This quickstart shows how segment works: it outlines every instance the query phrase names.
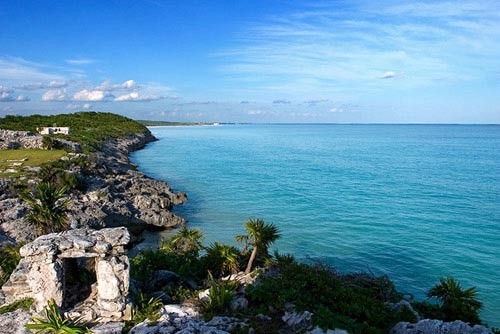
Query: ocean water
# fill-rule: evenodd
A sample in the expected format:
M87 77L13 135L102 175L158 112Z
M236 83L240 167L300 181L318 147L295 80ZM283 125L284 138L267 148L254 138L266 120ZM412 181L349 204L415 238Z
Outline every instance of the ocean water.
M329 263L341 272L369 271L376 275L386 274L393 280L400 291L413 293L417 299L425 299L425 293L444 276L454 276L466 287L476 286L484 303L483 319L492 326L500 326L500 125L319 125L230 125L199 127L155 127L150 130L160 140L133 154L132 159L141 170L152 177L166 181L177 191L186 191L189 199L187 204L176 209L176 213L188 219L190 226L204 230L206 243L216 240L235 244L233 237L244 232L243 223L250 217L262 218L279 226L283 235L273 248L303 260L317 259Z

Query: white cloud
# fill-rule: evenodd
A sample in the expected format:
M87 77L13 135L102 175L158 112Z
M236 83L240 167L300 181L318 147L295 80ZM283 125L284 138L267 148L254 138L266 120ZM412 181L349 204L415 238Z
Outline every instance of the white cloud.
M10 91L4 90L0 90L0 102L24 102L29 101L31 100L27 97L22 95L17 96L12 95ZM4 87L0 86L1 87L3 88Z
M79 105L75 103L70 103L66 105L66 109L73 110L79 109Z
M91 108L92 105L88 103L84 103L82 107L82 108L87 110Z
M19 95L18 97L17 95L16 102L25 102L30 101L30 98L26 96L22 95Z
M9 92L3 91L4 92L0 92L0 102L11 102L15 100Z
M49 90L42 95L42 100L45 101L65 101L67 98L66 94L66 90L62 89L51 89L53 90Z
M14 86L15 89L33 91L42 89L53 88L60 88L67 87L68 83L64 81L58 81L54 80L47 83L39 83L23 84Z
M67 63L71 65L77 65L75 66L86 65L91 64L96 62L97 61L93 59L83 58L79 58L77 59L67 59L66 62Z
M327 111L331 113L336 113L343 112L343 110L338 108L331 108L331 109Z
M150 95L145 96L141 95L137 92L133 92L119 96L114 99L114 101L121 102L129 101L138 102L146 102L150 101L163 99L165 97L157 96L148 96Z
M249 115L260 115L265 113L265 111L261 110L250 110L246 113Z
M327 99L312 99L304 101L304 104L313 105L315 105L329 102L331 100Z
M1 85L0 86L0 93L11 93L12 91L12 90L8 88Z
M89 90L85 89L78 92L77 92L73 95L73 99L76 101L102 101L108 97L112 97L113 96L109 93L101 90Z
M304 98L309 94L320 96L344 95L348 98L356 98L360 92L374 94L388 88L378 80L387 69L397 68L396 73L386 72L385 78L400 77L402 72L408 75L405 81L391 82L393 89L404 90L426 87L435 87L439 78L446 78L449 83L489 77L488 68L497 68L500 51L500 6L495 1L466 1L459 2L447 1L396 2L404 5L392 6L393 2L377 2L355 1L346 5L339 3L310 6L310 10L277 16L247 29L236 46L217 54L224 62L220 69L233 80L251 83L254 88L245 92L270 95L279 92L286 99Z
M388 71L384 73L380 78L385 79L393 78L397 76L396 72L392 71Z
M110 80L106 80L99 85L100 86L95 87L95 90L109 91L124 90L129 90L134 89L138 86L134 80L128 80L124 82L121 84L111 84Z
M28 82L61 81L65 78L61 75L49 72L46 65L27 61L21 58L0 56L0 80Z

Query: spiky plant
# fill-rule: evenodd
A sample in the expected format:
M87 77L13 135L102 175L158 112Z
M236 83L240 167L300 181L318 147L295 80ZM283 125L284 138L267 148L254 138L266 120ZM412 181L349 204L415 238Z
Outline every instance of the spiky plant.
M48 182L39 182L37 186L36 192L31 192L22 197L30 205L30 211L25 218L27 222L35 226L38 230L39 234L49 233L63 231L66 227L66 215L70 201L63 198L66 191L65 187L59 188Z
M189 252L197 252L203 248L201 241L204 235L202 231L196 228L190 228L183 226L176 235L166 242L163 246L165 248L172 248L176 250L184 253Z
M238 258L239 256L239 252L237 248L217 242L213 242L206 250L206 254L204 258L206 262L208 267L213 271L213 273L219 276L238 272L239 268Z
M482 308L482 304L478 299L478 294L476 288L472 287L467 289L463 289L458 281L452 277L448 277L444 278L440 278L440 283L433 287L428 293L428 297L436 297L440 302L442 311L445 315L447 321L460 320L474 324L480 324L481 322L478 312Z
M34 324L26 324L25 327L31 330L35 330L37 334L47 333L56 334L77 334L90 333L89 329L81 324L79 321L74 321L65 317L64 315L60 313L54 300L52 299L48 302L48 306L44 310L45 319L33 318Z

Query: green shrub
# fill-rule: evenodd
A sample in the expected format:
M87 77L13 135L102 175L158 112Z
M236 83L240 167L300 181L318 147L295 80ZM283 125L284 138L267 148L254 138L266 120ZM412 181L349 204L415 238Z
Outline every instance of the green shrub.
M19 250L21 246L6 246L0 250L0 267L3 273L0 277L0 286L4 284L9 278L11 274L14 270L18 264L21 258L20 253L19 255Z
M161 249L157 250L147 249L142 251L135 257L131 261L131 274L132 278L143 281L149 278L154 270L170 270L188 279L192 279L200 283L206 276L206 270L202 262L197 255L197 252L177 253L178 252Z
M27 329L34 330L38 333L69 334L77 334L90 333L89 329L81 324L78 320L72 320L67 318L62 314L60 313L54 300L50 299L48 306L44 310L45 319L38 318L34 317L33 320L36 324L26 324L25 326Z
M214 315L220 314L228 311L230 304L236 293L237 286L234 282L228 281L214 281L213 276L209 274L210 279L212 283L210 289L209 288L208 300L202 302L202 308L204 316L206 320L210 320Z
M238 262L240 254L239 250L235 247L216 242L214 242L206 249L206 253L202 260L204 261L204 265L210 270L212 274L218 277L226 275L233 274L239 271L239 262Z
M388 284L386 277L377 278L361 274L341 275L324 265L315 265L297 264L286 260L278 267L279 273L262 277L259 285L251 286L246 289L252 306L258 307L263 311L261 304L281 312L285 310L285 303L293 303L299 312L307 310L313 313L313 324L325 328L343 328L354 334L365 333L387 333L398 321L414 321L415 317L407 312L398 312L392 311L386 306L386 302L393 301L387 298L396 293L388 291L393 289L392 283Z
M132 318L130 321L126 321L124 326L122 330L123 333L127 333L136 325L148 319L151 321L151 324L155 324L162 314L160 312L163 305L159 298L148 298L143 292L139 290L137 294L133 297L134 306L132 310Z
M154 322L158 320L161 316L160 311L163 305L159 297L155 298L149 298L140 290L134 300L135 307L134 305L132 320L137 324L147 319Z
M34 301L32 298L26 298L21 300L13 302L13 303L5 305L1 307L0 308L0 314L9 313L7 312L12 312L18 309L29 310Z
M25 216L25 220L36 228L40 234L43 234L62 231L66 229L66 214L69 203L69 199L62 199L67 189L65 188L60 188L48 182L39 182L36 187L36 191L30 192L22 197L30 205L30 212Z
M482 307L482 303L478 299L478 294L475 287L463 289L458 281L451 277L441 278L440 283L433 287L428 293L428 297L435 297L441 302L441 310L445 315L444 320L449 321L460 320L473 324L480 324L481 322L479 315L479 311Z

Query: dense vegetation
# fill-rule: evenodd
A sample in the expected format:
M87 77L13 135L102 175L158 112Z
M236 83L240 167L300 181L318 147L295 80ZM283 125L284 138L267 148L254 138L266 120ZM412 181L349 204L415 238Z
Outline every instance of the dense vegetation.
M148 131L145 126L137 122L126 117L110 113L86 112L78 112L73 114L63 114L46 116L42 115L20 116L14 116L8 115L0 119L0 128L21 131L29 131L36 133L38 127L48 127L53 126L70 127L71 134L66 136L62 135L57 135L65 139L79 143L86 149L98 149L106 141L113 138L125 137L137 133L145 133Z
M387 276L375 277L364 273L342 274L330 267L320 263L309 264L299 263L290 255L268 254L268 248L279 236L279 232L274 225L251 219L245 223L247 234L236 237L239 242L244 242L244 250L215 242L205 248L200 241L203 235L199 230L183 227L177 235L165 241L159 250L144 250L131 260L131 275L141 289L139 298L142 312L140 318L149 317L153 321L156 315L154 306L159 302L153 296L168 295L172 302L180 302L188 298L198 305L207 319L215 315L229 315L247 319L257 333L279 332L284 326L281 316L292 307L298 311L309 311L313 313L312 324L325 328L343 328L354 334L375 333L387 333L399 321L416 322L416 317L408 308L392 309L387 304L399 302L404 296L396 290ZM441 301L438 305L427 302L414 303L414 307L424 316L435 319L468 321L474 324L481 324L478 314L481 305L473 288L463 290L454 279L444 279L429 292L429 297L436 297ZM221 280L223 276L245 270L246 266L254 270L253 274L260 273L258 283L245 288L250 307L244 310L232 310L229 306L232 299L241 288L237 283ZM157 270L170 270L182 276L175 284L151 285L150 279ZM196 299L197 292L210 286L208 300L201 302ZM197 291L187 282L197 282ZM261 270L251 265L254 261ZM268 317L265 322L259 314Z

